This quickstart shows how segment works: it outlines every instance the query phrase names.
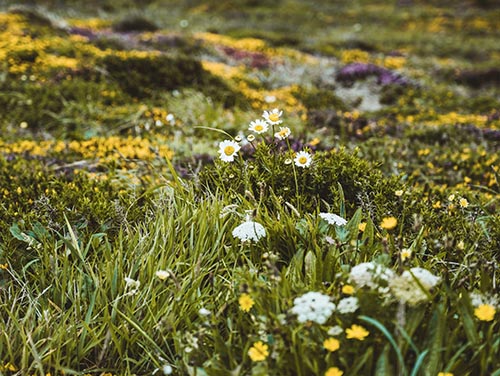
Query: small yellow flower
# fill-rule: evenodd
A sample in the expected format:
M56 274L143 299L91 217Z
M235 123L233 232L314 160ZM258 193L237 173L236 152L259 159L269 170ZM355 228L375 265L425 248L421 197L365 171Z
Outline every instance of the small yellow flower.
M455 195L454 194L450 194L448 197L448 199L451 203L455 198Z
M380 225L383 229L390 230L394 229L395 228L397 224L397 220L396 218L391 216L391 217L384 217Z
M455 376L451 373L447 372L440 372L439 371L438 376Z
M363 222L359 224L358 227L359 231L364 232L366 228L366 224L367 226L366 222Z
M474 311L475 316L480 320L483 321L492 321L494 318L496 312L495 307L489 304L480 304Z
M253 305L254 305L254 301L250 295L246 293L242 293L238 300L241 311L242 310L245 312L249 312Z
M8 264L6 263L4 264L0 264L0 269L7 270L8 268Z
M364 327L354 324L349 328L345 329L347 339L356 339L362 341L369 335L369 333Z
M460 206L463 208L467 208L469 205L469 203L467 199L463 198L462 197L459 201Z
M395 195L399 197L403 195L404 191L402 190L397 190L396 192L395 190Z
M342 288L342 293L347 294L345 295L350 295L354 294L355 290L353 286L351 285L344 285Z
M2 367L0 365L0 369L4 370L8 370L9 371L14 372L18 371L18 368L13 364L9 362Z
M340 341L335 338L331 337L329 338L327 338L323 343L323 347L327 350L331 352L333 352L339 349L340 347Z
M437 209L441 208L442 204L441 206L441 201L436 201L438 202L433 203L432 207L436 209Z
M259 341L254 343L252 347L248 350L248 354L251 360L255 362L262 361L263 361L268 357L269 353L268 349L268 345L263 343L262 341Z
M342 371L336 367L331 367L325 372L325 376L341 376L343 375L343 371Z
M400 257L402 262L403 262L407 259L411 257L412 253L413 252L409 249L403 249L401 252Z

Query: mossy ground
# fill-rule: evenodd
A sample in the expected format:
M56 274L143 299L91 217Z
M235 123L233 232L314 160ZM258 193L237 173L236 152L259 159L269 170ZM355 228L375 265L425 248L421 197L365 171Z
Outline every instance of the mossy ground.
M498 291L500 235L499 199L500 107L500 8L488 0L455 3L360 1L156 1L141 2L108 0L103 2L43 2L43 8L5 3L0 14L0 272L0 308L8 317L0 329L0 373L149 374L167 362L180 374L323 374L329 364L341 365L347 374L400 374L424 363L418 374L433 375L446 370L456 374L499 374L498 314L491 326L475 319L470 301L464 297L472 290L492 295ZM293 322L283 316L294 297L305 290L322 289L338 297L350 266L375 259L399 271L406 266L423 266L440 274L445 283L428 307L409 312L407 333L398 329L392 317L374 311L372 316L392 331L401 331L397 339L403 362L384 333L338 356L328 353L310 360L301 360L302 351L312 356L321 351L322 328L310 327L299 333L281 324ZM288 142L274 142L272 135L247 144L235 164L217 160L217 143L226 137L247 136L248 123L275 106L285 111L285 124L294 131ZM229 235L246 209L253 211L269 232L264 245L242 248ZM320 211L338 212L351 219L347 232L329 232L313 218ZM275 352L268 363L252 363L245 354L262 332ZM304 148L316 156L312 168L297 171L285 161ZM237 295L250 291L257 302L252 317L237 308ZM139 295L129 294L123 278L140 278L147 286ZM157 269L170 269L172 283L165 289L153 281ZM397 217L398 227L392 233L379 228L386 217ZM409 248L415 252L410 264L401 262L401 250ZM206 320L197 313L204 306L214 313ZM371 310L370 295L358 296ZM75 341L68 343L67 330Z

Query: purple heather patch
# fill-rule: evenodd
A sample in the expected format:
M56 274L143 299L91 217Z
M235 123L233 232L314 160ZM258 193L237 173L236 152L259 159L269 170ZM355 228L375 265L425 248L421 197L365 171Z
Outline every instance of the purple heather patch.
M337 79L342 82L352 82L357 80L364 79L370 76L376 76L379 84L384 86L393 84L398 85L407 85L411 82L406 78L398 73L383 67L378 66L370 63L353 63L347 65L340 70L337 75Z

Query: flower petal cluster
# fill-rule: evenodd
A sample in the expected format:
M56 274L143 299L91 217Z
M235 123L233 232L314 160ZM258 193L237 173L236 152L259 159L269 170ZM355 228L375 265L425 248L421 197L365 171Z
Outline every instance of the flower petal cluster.
M245 312L249 312L250 310L253 306L255 304L254 301L250 295L246 293L242 293L244 294L241 294L238 300L239 305L240 309L244 311Z
M286 127L280 127L280 130L274 134L275 138L278 138L279 140L283 140L287 138L291 135L291 131L290 128Z
M359 325L353 324L351 327L346 329L346 338L349 339L356 339L362 341L369 335L369 331L368 331L363 327Z
M355 312L359 307L358 297L348 297L340 300L337 305L337 311L342 314L346 314Z
M404 271L402 275L391 280L389 284L391 290L395 297L401 301L412 305L416 305L428 300L430 290L436 286L440 282L441 278L432 274L432 273L425 269L418 267L414 267L409 270Z
M269 353L268 349L268 345L263 343L262 341L259 341L254 343L252 347L248 350L248 354L250 358L253 362L263 361L268 357Z
M479 320L484 321L491 321L493 320L496 313L496 310L494 306L489 304L481 304L474 310L474 314Z
M327 338L323 343L323 347L327 350L331 352L333 352L339 349L340 347L340 342L338 339L331 337L329 338Z
M294 305L290 311L298 316L298 321L302 323L309 321L315 322L319 324L324 324L328 319L336 308L335 304L331 302L329 296L316 292L309 292L294 299Z
M343 218L342 217L332 213L328 213L323 212L319 213L319 216L329 224L332 225L343 226L347 224L347 220Z
M276 108L270 111L264 111L263 115L262 115L265 120L271 125L275 125L283 123L282 122L281 115L282 117L283 112Z
M252 121L249 126L249 130L258 134L261 134L267 131L269 127L269 125L266 121L259 119Z
M264 227L260 223L248 220L238 226L232 231L232 235L237 238L244 242L247 241L257 241L262 238L266 236L266 231Z
M341 376L345 373L337 367L331 367L325 372L325 376Z
M295 165L299 167L305 168L310 166L312 162L312 155L309 153L305 151L301 151L296 154L296 155L294 159Z
M349 277L350 282L354 284L358 288L366 287L376 291L381 294L387 294L389 291L388 287L389 281L393 279L395 274L392 270L380 264L373 262L367 262L356 265L352 268Z
M226 140L219 143L219 149L218 151L220 155L220 159L225 162L233 162L234 158L237 153L241 148L239 144L237 142L230 140Z

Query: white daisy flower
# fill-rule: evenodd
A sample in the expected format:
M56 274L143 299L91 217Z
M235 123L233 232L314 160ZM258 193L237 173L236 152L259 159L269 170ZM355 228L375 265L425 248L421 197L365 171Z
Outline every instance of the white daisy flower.
M309 292L294 299L294 305L291 310L292 313L296 314L299 322L303 323L308 321L312 321L320 324L324 324L332 314L336 307L334 303L331 302L329 296L316 292Z
M280 130L274 134L275 137L281 140L283 140L289 137L291 133L290 129L287 127L280 127Z
M254 132L258 134L261 134L267 131L269 127L269 125L266 121L259 119L252 121L249 126L249 130Z
M219 149L220 159L224 161L225 162L233 162L236 154L240 149L241 148L237 142L229 140L226 140L219 143Z
M301 151L296 154L296 156L294 160L296 166L300 167L305 168L310 166L312 162L312 157L310 153L303 151Z
M343 226L347 224L347 220L346 220L340 216L337 215L332 213L323 213L323 212L318 215L329 224L332 225Z
M141 284L139 280L135 280L131 278L127 277L125 277L124 280L126 284L125 288L130 290L129 291L128 294L133 295L137 293L140 287L140 283Z
M282 122L281 117L284 111L280 111L280 110L276 108L271 111L264 111L263 116L264 118L269 124L274 125L281 124Z
M266 236L266 232L264 227L259 223L249 220L247 220L238 226L233 230L232 235L237 238L244 242L245 241L257 241L261 238Z
M165 270L157 270L155 274L160 280L164 280L168 278L170 275L169 271Z

